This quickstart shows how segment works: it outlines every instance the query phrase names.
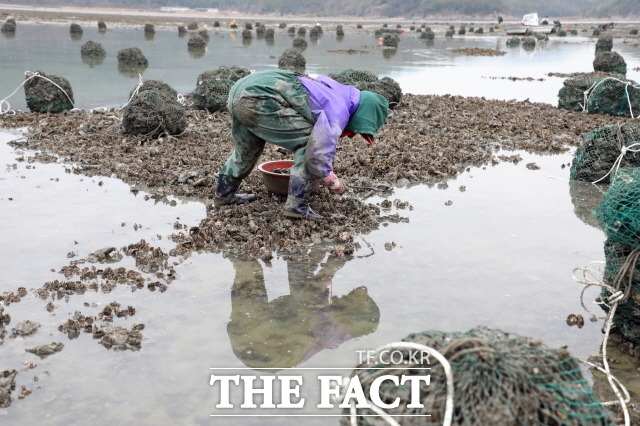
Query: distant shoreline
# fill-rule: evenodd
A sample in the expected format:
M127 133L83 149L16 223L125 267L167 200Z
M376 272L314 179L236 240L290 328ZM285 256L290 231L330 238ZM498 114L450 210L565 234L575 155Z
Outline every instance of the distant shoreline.
M173 23L187 19L226 20L234 19L276 21L323 22L383 23L385 22L405 24L418 23L470 23L493 24L497 23L497 18L493 16L476 17L462 16L422 18L400 17L359 17L347 16L325 17L287 15L283 16L271 15L254 15L231 11L202 11L192 10L186 11L164 12L158 9L65 7L48 7L8 4L0 3L0 21L10 16L23 19L50 20L73 19L84 21L89 21L102 19L112 21L123 20L128 21L139 20L138 22L151 19L158 22ZM613 22L623 22L627 24L640 24L640 17L631 20L620 18L594 19L585 19L578 17L549 17L549 19L558 19L567 24L599 24ZM503 16L505 23L519 22L520 17Z

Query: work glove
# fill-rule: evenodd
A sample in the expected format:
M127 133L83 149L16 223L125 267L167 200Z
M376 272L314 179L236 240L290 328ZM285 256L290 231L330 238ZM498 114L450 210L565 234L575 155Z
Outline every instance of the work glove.
M332 170L327 177L321 180L321 185L327 187L331 194L335 194L339 195L343 194L347 191L347 187L345 185L336 175Z

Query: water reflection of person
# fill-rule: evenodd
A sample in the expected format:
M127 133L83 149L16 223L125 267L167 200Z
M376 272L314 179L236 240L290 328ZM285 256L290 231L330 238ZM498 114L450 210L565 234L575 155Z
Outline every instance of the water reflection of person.
M262 267L258 260L230 256L236 273L231 295L232 303L231 317L227 329L234 353L246 366L258 369L283 368L296 366L324 349L334 348L351 339L371 333L377 328L380 315L379 309L364 287L358 287L342 297L331 296L330 288L334 275L349 259L331 255L323 264L324 250L312 250L307 261L289 261L287 265L290 293L272 300L268 299Z

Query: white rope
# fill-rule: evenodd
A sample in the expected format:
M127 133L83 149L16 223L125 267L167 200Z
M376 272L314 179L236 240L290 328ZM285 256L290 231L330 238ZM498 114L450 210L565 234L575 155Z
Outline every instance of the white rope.
M583 112L587 111L588 102L594 89L604 82L609 80L613 80L621 83L625 85L625 91L630 113L631 118L640 118L640 113L638 116L634 116L632 105L628 91L629 85L637 89L640 89L640 85L633 85L631 81L624 81L617 78L608 76L601 79L593 83L589 89L584 92L584 106L582 104Z
M453 372L447 359L438 351L428 346L411 342L395 342L377 348L374 353L379 354L384 351L403 350L415 350L426 353L439 361L443 367L446 377L447 389L444 418L442 426L450 426L452 422L454 398L454 391ZM390 425L395 426L399 426L399 423L389 414L372 403L370 409L377 414ZM351 425L357 425L357 409L352 400L350 407L350 421ZM343 396L349 386L350 378L341 387L343 391L341 393Z
M619 303L624 297L623 292L618 289L604 283L603 278L597 278L595 273L586 266L583 268L575 268L573 277L575 281L588 287L595 286L606 289L611 294L604 303L610 307L604 328L604 337L601 348L603 368L596 367L605 374L610 386L616 395L617 401L610 401L601 403L604 405L620 404L622 408L624 417L624 426L630 426L630 420L627 405L630 401L630 396L625 386L616 378L611 373L607 357L607 347L611 329L613 325L615 313ZM582 271L583 275L583 280L578 279L575 274L576 271ZM583 307L585 306L583 300L584 288L581 294L581 302ZM587 275L595 277L593 282L587 276ZM621 394L621 390L624 396Z
M143 85L143 81L142 76L143 75L139 74L139 80L138 84L134 90L133 91L129 99L123 106L119 108L121 110L125 108L132 100L138 93L140 89Z
M597 183L601 181L614 172L615 173L611 176L615 176L619 168L624 157L627 152L637 153L640 152L640 142L635 142L627 146L622 145L620 154L614 162L612 168L604 176L597 180L591 183Z
M73 101L68 93L59 85L50 79L42 75L38 72L25 71L26 79L10 94L6 97L0 100L0 115L6 114L8 113L12 115L16 114L16 111L12 110L8 99L14 95L26 82L34 78L38 77L48 81L61 90L69 100L72 106L72 110L80 110L75 107ZM118 109L120 110L124 109L138 93L143 84L142 75L139 73L139 82L128 101L121 107ZM177 94L177 100L182 106L187 106L187 98L180 94ZM96 107L88 110L91 112L104 112L109 111L109 107Z
M0 115L7 113L15 114L16 112L12 110L8 99L14 95L25 83L34 78L38 77L43 79L51 83L62 91L69 100L72 106L73 107L73 101L67 92L59 85L50 79L42 75L38 72L25 71L25 75L27 77L11 94L4 98L0 100Z

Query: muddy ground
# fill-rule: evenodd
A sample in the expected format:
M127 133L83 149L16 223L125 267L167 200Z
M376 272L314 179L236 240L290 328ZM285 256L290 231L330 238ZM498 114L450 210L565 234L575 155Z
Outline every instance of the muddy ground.
M377 136L375 144L370 148L361 138L342 138L334 165L337 174L347 181L352 190L343 196L333 196L321 188L311 198L312 206L328 219L318 222L285 218L280 213L285 198L267 192L256 169L244 183L240 190L258 194L259 200L250 204L209 209L207 217L196 227L185 229L178 223L173 237L177 252L196 250L240 252L267 260L274 256L296 256L310 243L327 243L336 254L353 252L353 236L372 231L384 223L408 220L402 215L407 203L394 203L393 188L421 183L434 184L455 176L470 166L488 165L502 161L518 161L518 157L498 150L522 150L557 154L581 143L581 135L603 125L625 121L621 118L560 110L550 105L525 102L488 101L484 99L453 96L418 96L406 94ZM116 176L131 185L133 191L142 188L149 189L155 198L167 200L166 196L181 196L194 198L210 205L214 194L217 172L231 152L230 118L227 113L210 113L191 109L187 111L189 125L183 134L152 139L125 135L121 125L121 111L95 112L80 110L57 114L24 113L0 116L0 127L28 127L29 131L24 139L11 143L18 148L39 152L27 161L64 162L75 173L91 176ZM291 159L290 152L268 145L261 160ZM372 204L365 199L372 195L385 196L388 202Z

